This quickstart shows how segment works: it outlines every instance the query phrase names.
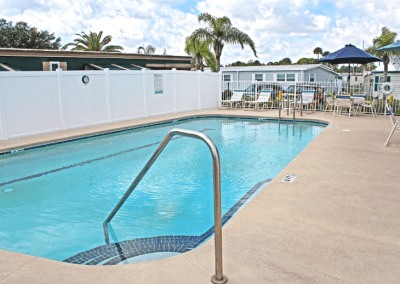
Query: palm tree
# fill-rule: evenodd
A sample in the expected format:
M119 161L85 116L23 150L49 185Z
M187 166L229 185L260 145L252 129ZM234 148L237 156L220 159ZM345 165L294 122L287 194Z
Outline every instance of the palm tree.
M324 57L330 54L330 52L328 51L326 51L322 53L322 57Z
M322 48L318 47L316 47L313 51L313 53L318 55L318 61L319 59L319 55L323 53Z
M204 71L204 65L203 61L205 61L207 65L207 66L211 67L212 71L216 73L216 60L214 54L213 55L209 49L209 47L211 43L208 41L203 41L198 38L195 38L191 36L190 36L186 38L185 43L185 51L188 55L192 55L195 60L196 68L199 70Z
M366 49L366 51L382 59L383 60L384 70L384 79L383 77L384 82L387 82L387 77L388 67L390 60L391 56L392 56L399 53L397 53L392 51L380 51L382 52L374 51L377 49L386 46L395 42L395 37L396 39L397 33L395 32L391 32L387 27L383 27L382 29L382 33L380 36L373 39L373 46L370 47Z
M198 38L202 40L211 42L213 47L217 65L217 72L219 72L220 68L222 51L225 44L240 44L243 50L245 44L250 46L255 56L257 57L255 45L253 41L247 34L232 26L231 20L226 16L218 18L211 15L207 13L201 13L198 17L198 21L209 25L209 28L200 28L196 30L192 33L191 37Z
M61 49L64 50L71 46L75 46L71 50L95 51L117 52L121 52L118 50L123 50L123 47L115 45L106 45L111 42L112 38L110 35L106 36L102 39L103 30L97 34L93 32L89 32L89 36L83 32L80 34L75 34L81 38L74 39L74 42L65 44Z
M146 54L154 54L156 49L157 48L151 45L147 45L146 48L143 44L143 46L139 46L138 48L138 52L139 54L142 49L143 51L143 53Z

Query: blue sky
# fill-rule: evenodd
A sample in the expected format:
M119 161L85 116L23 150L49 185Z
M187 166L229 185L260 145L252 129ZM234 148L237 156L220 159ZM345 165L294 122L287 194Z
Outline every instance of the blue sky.
M227 15L231 20L233 25L249 35L257 46L258 59L247 46L242 50L240 46L225 45L222 56L222 63L226 64L240 60L245 62L257 59L264 63L273 62L289 56L294 62L303 57L316 57L312 52L315 47L320 47L325 51L335 52L349 42L361 48L364 40L366 48L372 44L372 39L380 34L381 28L385 26L394 31L400 33L400 6L397 1L390 0L382 1L350 0L323 1L313 0L203 0L199 1L153 0L144 1L134 0L45 0L0 0L0 18L15 21L24 21L43 30L49 30L62 39L63 44L70 42L74 39L76 33L103 30L104 34L113 36L113 44L122 45L126 52L136 52L138 46L151 44L156 46L156 53L162 54L164 47L169 55L184 55L184 41L195 29L205 26L197 22L197 15L202 12L207 12L218 17Z

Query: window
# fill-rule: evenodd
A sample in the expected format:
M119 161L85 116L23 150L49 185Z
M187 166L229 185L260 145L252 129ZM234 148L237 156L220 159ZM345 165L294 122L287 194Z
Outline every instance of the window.
M229 74L224 74L223 77L223 81L231 81L231 75Z
M285 81L285 74L277 74L277 81Z
M382 76L375 76L375 86L374 90L377 91L379 91L380 87L380 85L378 85L384 83L384 77ZM387 82L391 82L391 76L387 76Z
M309 74L309 82L315 82L315 74Z
M288 74L286 75L287 77L287 81L295 81L295 74Z
M263 81L263 74L255 74L255 81Z
M50 62L50 70L53 71L57 71L55 70L60 69L60 62Z

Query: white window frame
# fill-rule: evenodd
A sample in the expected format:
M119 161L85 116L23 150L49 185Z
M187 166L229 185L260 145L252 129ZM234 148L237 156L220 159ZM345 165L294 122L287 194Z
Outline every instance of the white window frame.
M256 81L260 82L264 81L264 74L262 74L258 73L258 74L254 74L254 81ZM261 74L261 80L257 80L256 77L257 79L257 75L259 75L260 76Z
M295 82L296 80L296 74L286 74L286 81L291 82ZM294 79L293 77L293 80L289 80L288 77L288 75L293 75Z
M60 62L56 62L50 61L50 71L55 71L58 69L60 69ZM57 67L56 70L54 70L53 70L52 66L53 68L53 64L57 64Z
M277 81L280 82L285 82L286 80L286 74L278 73L277 74ZM284 79L283 80L279 80L279 75L284 75Z
M309 82L316 82L316 74L314 73L310 73L309 76ZM314 79L315 80L311 81L311 75L315 76L314 77Z
M231 74L223 74L223 78L222 78L224 82L230 82L231 80Z

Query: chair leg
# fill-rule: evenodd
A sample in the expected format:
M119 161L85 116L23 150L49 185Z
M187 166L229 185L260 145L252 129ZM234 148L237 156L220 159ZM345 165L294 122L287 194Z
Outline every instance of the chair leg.
M393 134L396 129L396 125L397 125L396 123L393 127L393 128L385 144L385 148L389 142L389 141Z

